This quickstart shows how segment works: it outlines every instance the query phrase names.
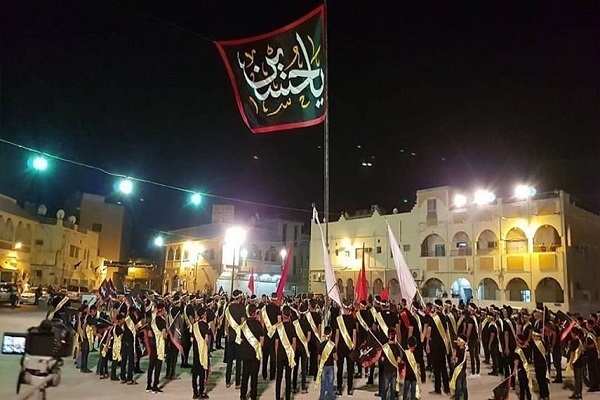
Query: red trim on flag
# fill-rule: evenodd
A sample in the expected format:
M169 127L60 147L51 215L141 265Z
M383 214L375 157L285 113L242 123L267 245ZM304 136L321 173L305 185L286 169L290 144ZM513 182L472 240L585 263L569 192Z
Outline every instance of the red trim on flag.
M325 10L324 5L322 5L300 19L272 32L255 36L249 38L215 42L220 55L225 65L226 70L233 88L235 99L237 105L243 121L253 134L268 133L284 130L288 130L313 126L322 122L326 119L327 110L318 118L312 120L306 121L253 128L249 124L236 83L236 80L223 46L229 46L238 45L260 40L283 33L292 29L305 22L314 16L321 12L325 15ZM326 19L324 16L323 21L323 29L325 35L326 33ZM325 108L328 105L324 104Z
M260 40L283 33L292 29L305 22L317 14L324 11L324 4L312 11L308 14L297 20L283 27L271 32L254 36L249 38L229 40L225 41L214 42L218 45L216 46L225 45L229 46L234 45L238 45Z

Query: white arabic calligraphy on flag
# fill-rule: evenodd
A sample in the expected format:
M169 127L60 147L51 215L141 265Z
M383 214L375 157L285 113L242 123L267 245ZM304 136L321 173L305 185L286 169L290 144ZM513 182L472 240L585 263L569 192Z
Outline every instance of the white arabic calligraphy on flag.
M265 133L316 125L324 120L326 111L324 102L325 88L324 7L321 6L302 18L276 31L247 39L217 42L216 44L223 60L232 84L237 104L243 120L253 133Z

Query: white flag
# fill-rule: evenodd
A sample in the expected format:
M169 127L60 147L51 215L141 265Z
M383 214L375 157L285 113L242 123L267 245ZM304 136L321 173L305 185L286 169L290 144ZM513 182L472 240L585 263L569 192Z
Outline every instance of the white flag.
M327 291L326 296L337 303L342 308L342 304L339 289L333 268L330 259L326 243L325 236L319 221L318 214L316 208L313 208L313 218L316 222L321 234L324 261L325 275Z
M408 265L389 224L387 224L388 230L388 238L392 254L398 277L399 284L402 297L406 299L409 304L412 302L417 292L417 286L413 278Z

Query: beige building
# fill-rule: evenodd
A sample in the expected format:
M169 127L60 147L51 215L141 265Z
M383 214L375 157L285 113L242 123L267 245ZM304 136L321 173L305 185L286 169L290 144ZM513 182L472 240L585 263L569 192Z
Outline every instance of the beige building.
M301 293L307 291L308 273L308 236L302 233L303 222L277 219L261 220L257 215L241 224L235 223L233 206L222 206L218 205L213 207L212 223L184 229L170 231L166 238L165 249L165 262L164 285L165 291L184 290L192 292L199 291L216 291L220 286L229 293L231 286L231 266L235 264L233 286L246 292L251 270L256 276L257 294L270 294L281 277L282 260L281 251L289 247L289 243L294 243L295 248L290 267L291 273L287 281L286 287L291 292ZM245 241L236 249L229 247L226 242L227 230L233 227L243 228L246 233Z
M600 216L582 208L566 193L559 191L518 198L497 199L489 193L481 192L471 196L450 186L418 191L416 204L410 212L385 215L374 205L369 212L354 216L344 215L337 221L329 224L329 242L331 258L343 297L351 298L362 259L363 243L365 247L365 261L370 293L379 294L384 286L388 287L391 297L398 300L400 296L397 278L386 234L386 220L400 244L415 280L424 298L445 297L466 301L472 296L477 304L484 305L509 303L517 307L535 308L538 303L544 302L554 308L586 311L600 308L600 256L598 249L600 242ZM310 278L309 291L325 292L323 257L319 231L313 222L311 236Z
M123 205L107 203L104 196L84 193L81 199L79 214L80 214L80 226L86 229L98 233L99 237L99 254L107 260L114 261L128 261L130 252L132 223L130 217Z
M20 208L14 199L0 195L0 261L3 281L14 281L33 286L42 285L64 286L71 285L85 286L91 289L95 288L102 271L103 259L98 256L98 234L79 227L74 217L65 218L65 211L59 210L55 218L45 217L45 206L39 206L38 215L30 215Z

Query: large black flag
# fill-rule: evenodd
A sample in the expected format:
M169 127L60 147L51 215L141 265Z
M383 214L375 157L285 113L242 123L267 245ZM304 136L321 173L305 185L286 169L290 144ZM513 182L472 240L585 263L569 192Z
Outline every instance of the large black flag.
M315 125L323 121L326 113L325 96L325 65L326 61L324 36L325 16L324 6L321 6L302 18L284 27L273 32L245 39L217 42L216 44L224 62L233 87L237 104L243 120L253 133L266 133Z

